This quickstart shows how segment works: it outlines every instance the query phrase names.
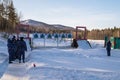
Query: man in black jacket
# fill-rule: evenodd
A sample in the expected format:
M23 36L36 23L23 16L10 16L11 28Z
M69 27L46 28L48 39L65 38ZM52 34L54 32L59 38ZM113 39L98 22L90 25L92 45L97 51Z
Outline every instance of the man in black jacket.
M8 39L7 47L8 47L9 59L9 63L12 63L13 55L14 51L13 44L11 39Z
M107 56L111 56L111 52L110 54L111 48L111 44L110 40L109 40L106 45L107 55Z
M20 40L18 42L18 46L17 44L18 48L18 52L19 58L19 63L21 63L21 57L22 59L24 64L25 60L25 51L27 51L27 48L26 43L23 39L25 38L21 37L20 36Z

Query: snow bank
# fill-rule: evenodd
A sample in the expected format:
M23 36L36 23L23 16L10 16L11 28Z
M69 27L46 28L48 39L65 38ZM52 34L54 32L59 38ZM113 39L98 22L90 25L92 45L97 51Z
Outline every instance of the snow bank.
M79 46L78 48L85 49L90 49L91 47L91 46L87 40L78 40L77 42Z
M6 69L8 65L7 61L8 59L8 55L7 48L6 44L7 46L6 40L2 38L0 38L0 76L1 78Z

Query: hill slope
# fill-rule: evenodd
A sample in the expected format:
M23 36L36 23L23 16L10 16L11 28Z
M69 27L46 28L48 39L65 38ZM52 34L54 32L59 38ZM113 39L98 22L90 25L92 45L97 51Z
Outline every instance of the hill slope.
M38 28L50 30L73 30L75 29L71 27L58 24L48 24L43 22L37 21L30 19L22 21L21 20L21 24L25 24Z

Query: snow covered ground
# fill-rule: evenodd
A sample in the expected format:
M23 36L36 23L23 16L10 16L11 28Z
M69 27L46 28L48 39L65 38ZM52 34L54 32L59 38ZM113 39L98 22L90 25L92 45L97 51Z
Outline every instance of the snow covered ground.
M67 48L43 48L35 49L32 51L28 51L26 54L26 63L21 63L19 64L17 60L12 64L8 64L7 60L8 56L6 44L6 41L1 39L0 40L0 45L3 45L1 46L0 47L0 74L1 80L120 80L120 50L116 49L111 51L112 55L109 57L107 56L105 47L104 49L103 47L104 41L96 40L98 41L93 40L89 40L91 44L92 48L88 48L88 46L87 45L81 46L77 49ZM86 42L82 43L80 41L80 45L85 43Z

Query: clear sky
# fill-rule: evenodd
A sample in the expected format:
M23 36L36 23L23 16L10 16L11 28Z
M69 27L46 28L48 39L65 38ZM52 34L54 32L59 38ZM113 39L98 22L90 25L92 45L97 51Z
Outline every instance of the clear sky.
M15 7L17 11L22 13L23 17L22 18L23 20L27 19L31 19L43 22L50 24L60 24L73 27L78 26L86 26L89 30L92 29L99 29L110 28L116 26L116 27L120 27L120 0L13 0L14 4Z

